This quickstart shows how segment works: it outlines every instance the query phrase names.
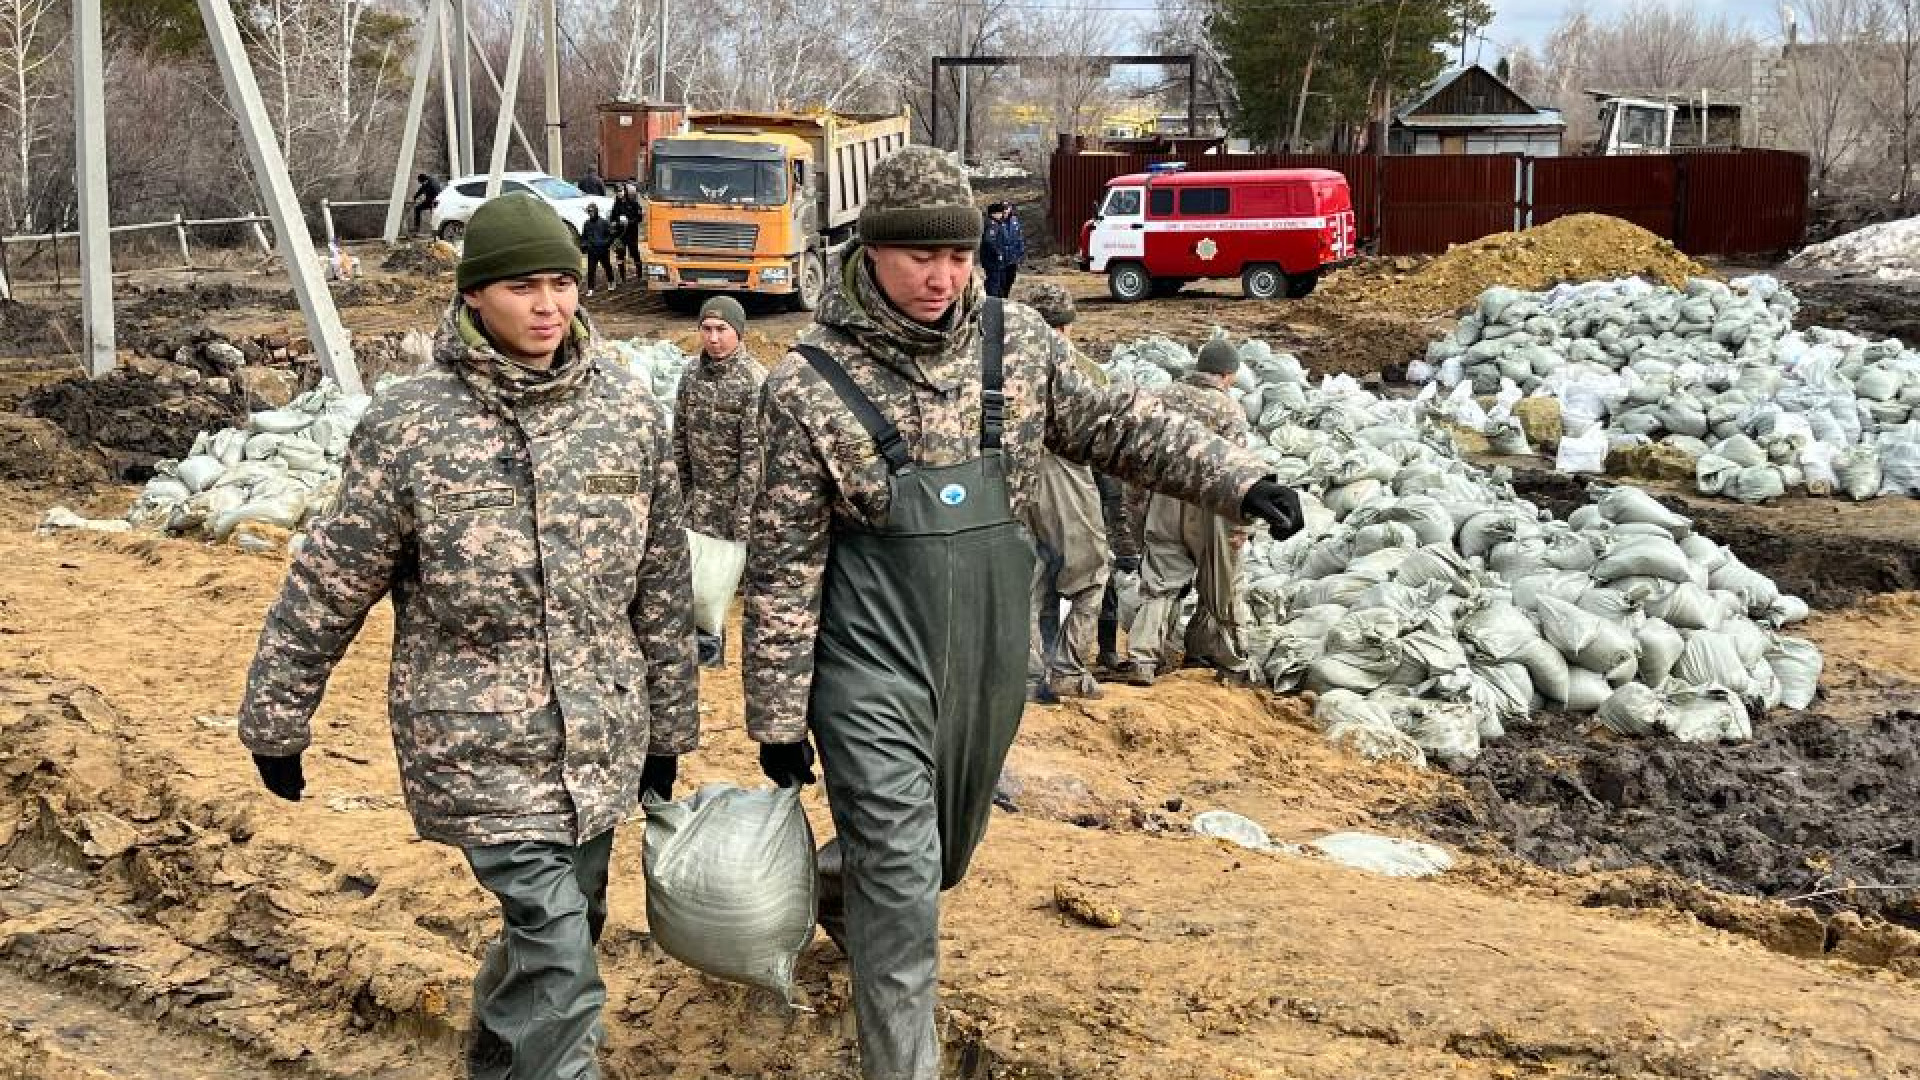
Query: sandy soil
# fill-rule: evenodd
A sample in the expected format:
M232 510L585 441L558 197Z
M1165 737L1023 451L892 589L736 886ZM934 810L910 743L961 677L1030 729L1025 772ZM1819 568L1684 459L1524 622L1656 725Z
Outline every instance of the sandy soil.
M1252 1077L1842 1077L1920 1075L1920 1000L1909 978L1920 966L1909 906L1783 905L1757 876L1724 872L1739 852L1716 851L1712 799L1761 790L1778 803L1805 789L1841 807L1878 806L1913 776L1908 701L1920 700L1920 599L1886 592L1920 581L1912 503L1841 509L1688 508L1716 535L1830 608L1805 629L1829 654L1826 698L1811 715L1762 720L1777 756L1737 769L1714 756L1634 758L1566 732L1519 732L1474 776L1357 762L1329 749L1307 723L1310 702L1223 689L1194 673L1083 705L1029 711L992 831L970 878L946 903L942 1021L954 1077L1188 1080ZM0 1077L443 1077L455 1074L466 1027L467 983L496 916L455 852L415 840L401 805L383 710L390 615L380 608L336 675L316 722L307 800L291 806L261 792L232 729L251 646L285 563L185 540L31 533L37 515L56 500L98 517L124 510L129 489L16 488L0 480L0 1021ZM663 956L647 937L635 826L617 849L612 920L603 952L610 989L609 1077L851 1077L852 1031L844 964L823 937L801 961L804 1012L702 978ZM1222 284L1131 307L1107 303L1098 277L1054 275L1084 300L1078 338L1093 350L1150 330L1197 342L1216 324L1296 349L1319 370L1374 371L1420 347L1432 326L1418 317L1324 301L1249 303ZM1234 809L1290 842L1353 827L1442 840L1461 856L1457 870L1428 882L1379 878L1311 859L1250 853L1191 835L1193 813ZM685 782L757 779L734 668L703 684L704 747L684 764ZM237 292L144 300L149 333L198 317L231 334L295 334L297 318L272 297ZM344 316L361 335L432 327L447 283L366 286ZM606 333L685 335L690 320L630 290L592 304ZM1885 751L1864 795L1835 779L1804 788L1798 769L1828 744ZM1584 803L1568 784L1609 770L1666 801ZM1054 906L1057 885L1121 914L1118 928L1085 926ZM804 315L755 313L755 342L769 352L805 323ZM1881 810L1889 834L1920 835L1912 798ZM1910 848L1871 853L1876 874L1918 869ZM807 803L819 831L831 829L817 789ZM1817 857L1820 838L1774 836Z
M1756 901L1752 924L1713 930L1674 895L1648 912L1589 903L1614 877L1550 875L1499 856L1467 857L1462 870L1430 883L1383 879L1305 859L1252 854L1191 836L1184 825L1199 809L1236 809L1287 841L1382 823L1459 794L1448 777L1350 761L1327 749L1304 723L1305 702L1224 690L1191 673L1146 692L1122 688L1084 707L1031 711L1011 767L1014 812L999 812L972 879L948 899L943 1024L959 1075L1052 1077L1793 1076L1893 1075L1920 1068L1920 1006L1891 947L1850 961L1792 955L1775 930L1791 913ZM388 613L379 611L340 669L317 720L306 801L284 805L260 793L230 728L250 648L283 563L182 541L86 536L37 537L17 529L32 507L16 498L0 543L0 842L0 969L31 977L36 997L7 994L0 1013L30 1013L47 994L74 994L271 1073L292 1064L320 1076L449 1075L464 1028L466 982L493 915L455 853L414 840L399 804L383 709ZM619 847L606 963L612 990L611 1076L844 1076L851 1043L844 968L823 938L803 961L802 984L814 1012L788 1016L764 999L707 982L657 953L646 936L634 830ZM733 669L703 686L707 743L685 768L688 782L754 778ZM109 1068L142 1050L107 1027L98 1043L51 1040L28 1018L0 1032L0 1066L42 1055ZM1050 901L1063 882L1124 915L1107 931L1068 920ZM1860 663L1874 663L1888 644L1860 640ZM826 826L816 791L808 810Z

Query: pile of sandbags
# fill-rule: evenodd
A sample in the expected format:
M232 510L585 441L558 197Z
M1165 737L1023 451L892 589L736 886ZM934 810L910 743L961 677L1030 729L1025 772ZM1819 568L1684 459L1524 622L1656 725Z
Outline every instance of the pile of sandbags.
M1309 689L1319 693L1316 712L1330 739L1368 755L1415 762L1472 757L1508 723L1537 711L1590 715L1615 730L1696 740L1739 739L1750 735L1750 710L1778 705L1803 709L1813 698L1821 663L1817 648L1777 631L1806 617L1807 607L1637 488L1617 488L1563 522L1518 496L1503 478L1463 461L1430 402L1380 399L1346 376L1311 385L1288 359L1253 341L1241 353L1257 384L1239 398L1253 425L1252 443L1280 481L1301 490L1307 528L1283 543L1257 537L1244 560L1241 588L1249 653L1261 682L1280 690Z
M1756 504L1792 491L1867 497L1920 494L1920 357L1894 338L1875 342L1835 329L1792 330L1796 299L1774 279L1754 276L1727 284L1695 278L1684 291L1629 280L1562 286L1541 294L1491 288L1450 337L1430 344L1426 360L1410 367L1408 378L1450 389L1427 397L1452 423L1484 433L1494 452L1556 451L1562 471L1598 472L1609 455L1654 454L1690 476L1697 490ZM1525 399L1555 401L1563 443L1555 447L1521 445L1510 438Z
M281 408L251 413L244 426L199 435L184 459L162 461L127 516L132 525L175 533L200 533L216 541L225 541L239 525L250 522L295 530L332 501L349 439L371 399L363 395L346 395L330 379Z
M293 399L286 407L251 413L244 425L198 435L184 458L159 461L154 474L126 517L135 526L226 541L237 527L250 522L296 531L329 505L338 486L348 440L372 398L344 394L328 379L317 388ZM690 359L669 341L604 341L611 355L644 380L658 398L671 404ZM406 375L387 375L376 384L375 394Z
M605 341L602 345L619 361L625 363L634 374L645 382L658 400L670 404L677 399L679 384L693 358L679 349L674 343L665 340L647 341L633 339Z

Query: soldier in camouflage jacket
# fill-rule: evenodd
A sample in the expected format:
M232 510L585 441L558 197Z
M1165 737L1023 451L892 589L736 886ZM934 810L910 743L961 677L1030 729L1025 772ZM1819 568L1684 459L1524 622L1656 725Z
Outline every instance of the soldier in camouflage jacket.
M687 506L687 528L714 538L744 545L749 534L752 507L762 486L763 462L756 407L766 370L741 345L747 318L741 303L729 295L709 297L699 312L702 352L681 381L676 404L673 435L674 449ZM699 659L702 666L717 667L724 663L725 647L722 625L698 627ZM701 579L700 552L713 550L709 544L694 551L696 580Z
M1242 675L1248 667L1238 621L1236 585L1247 531L1238 521L1157 493L1150 500L1145 518L1144 555L1141 566L1141 602L1130 624L1128 682L1146 686L1181 657L1207 662L1229 675ZM1248 430L1247 417L1227 391L1239 366L1237 350L1222 338L1208 342L1200 351L1198 368L1160 393L1165 406L1192 418L1223 439L1243 444ZM1199 605L1186 630L1183 649L1171 637L1178 622L1180 596L1193 585Z
M482 884L501 898L506 926L476 981L473 1076L593 1077L603 991L592 950L605 916L605 883L613 828L633 814L642 789L670 798L676 759L697 745L689 573L678 478L663 411L641 382L597 351L589 322L573 310L580 260L565 225L544 202L508 195L484 206L470 221L458 295L447 312L426 371L380 388L352 438L336 507L314 524L263 627L240 712L240 735L274 793L297 801L303 781L298 762L328 677L376 602L391 594L395 619L388 707L407 803L421 837L461 847ZM535 314L514 327L473 304L502 296Z
M856 244L801 343L768 377L760 404L768 483L756 507L747 568L746 686L748 733L761 744L761 768L779 785L813 782L809 731L818 742L837 833L832 856L822 855L822 921L848 951L863 1075L869 1080L936 1080L941 1065L935 1029L939 891L959 883L987 826L992 792L1024 705L1035 552L1023 528L1043 453L1052 453L1231 514L1254 513L1285 531L1297 527L1297 504L1255 457L1140 393L1098 385L1071 360L1066 344L1028 307L986 299L973 265L982 222L963 172L940 150L908 146L872 170Z

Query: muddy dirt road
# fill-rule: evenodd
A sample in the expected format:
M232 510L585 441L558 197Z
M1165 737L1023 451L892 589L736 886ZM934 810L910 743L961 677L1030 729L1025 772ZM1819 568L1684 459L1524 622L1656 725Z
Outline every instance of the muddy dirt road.
M1806 631L1829 655L1824 697L1809 714L1764 717L1754 744L1729 749L1609 742L1549 717L1521 726L1458 776L1362 762L1331 751L1309 722L1310 700L1223 689L1193 672L1081 706L1030 710L975 875L945 900L941 1021L953 1075L968 1080L1174 1080L1559 1077L1814 1078L1920 1075L1920 915L1902 884L1920 880L1919 652L1919 578L1912 502L1753 510L1663 491L1744 556L1824 608ZM400 801L384 705L390 614L379 608L331 683L308 758L308 798L288 805L262 792L232 729L245 668L285 559L148 536L34 535L37 515L55 500L96 516L123 511L131 492L60 476L21 489L0 478L0 1024L0 1077L346 1077L400 1080L457 1075L473 967L497 916L455 852L415 840ZM841 1080L854 1075L846 966L824 937L801 960L805 1013L701 978L662 955L646 934L636 826L619 841L604 962L610 991L607 1075L616 1080L748 1077ZM1372 371L1420 346L1439 317L1308 302L1257 305L1214 287L1126 308L1106 301L1099 278L1058 275L1084 301L1077 339L1091 351L1153 331L1197 344L1215 325L1296 348L1318 370ZM1286 842L1357 828L1438 840L1460 856L1458 869L1431 881L1389 880L1306 858L1252 853L1191 835L1194 813L1240 811ZM684 782L758 781L734 667L703 681L704 747L683 765ZM197 320L234 335L289 334L296 322L274 297L235 292L220 299L148 298L150 332ZM344 317L363 336L432 328L449 285L440 279L364 289ZM630 290L592 303L606 333L690 338L689 320ZM1062 884L1122 913L1121 926L1101 930L1062 915L1052 899ZM757 312L753 342L771 353L806 317ZM1544 480L1533 497L1579 501L1582 492ZM817 829L830 828L817 788L806 799Z
M1469 796L1452 778L1343 759L1305 725L1306 703L1221 689L1190 673L1147 692L1121 688L1082 708L1032 710L1012 762L1016 812L999 812L973 878L947 900L943 1026L959 1075L1100 1078L1562 1076L1831 1077L1920 1071L1920 1000L1906 980L1920 937L1890 924L1832 959L1819 916L1718 894L1666 872L1550 873L1497 853L1468 855L1461 870L1431 883L1383 879L1310 860L1253 854L1187 835L1192 813L1222 807L1250 815L1287 841L1368 825L1400 832ZM282 570L281 560L149 537L31 536L31 500L12 494L0 532L0 851L0 968L37 989L4 1007L30 1014L46 995L77 994L218 1061L239 1057L260 1075L452 1076L465 1021L466 983L493 914L453 852L414 840L400 806L383 711L388 614L381 609L336 676L317 721L307 800L285 805L260 792L232 733L232 713L255 632ZM824 938L804 958L801 982L814 1012L787 1016L764 1000L704 981L661 955L645 936L635 832L620 844L606 961L612 992L609 1075L846 1077L851 1046L844 966ZM732 668L704 685L705 748L686 763L689 783L756 776ZM0 1030L0 1076L12 1061L73 1061L115 1076L114 1061L145 1054L122 1027L99 1026L97 1039L59 1038L30 1015ZM1088 928L1055 912L1049 898L1062 882L1124 912L1119 929ZM1878 665L1882 647L1857 639L1856 663Z

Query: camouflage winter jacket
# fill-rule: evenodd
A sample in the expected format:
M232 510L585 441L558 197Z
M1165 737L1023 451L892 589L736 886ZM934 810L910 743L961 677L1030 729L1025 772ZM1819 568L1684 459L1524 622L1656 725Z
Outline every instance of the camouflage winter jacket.
M388 708L408 806L423 838L464 846L532 839L576 844L617 824L633 812L644 754L685 754L698 742L689 569L678 482L661 406L618 365L599 361L583 317L551 372L534 372L502 359L483 339L457 298L436 341L434 366L379 393L352 438L337 505L314 525L265 621L241 709L240 739L254 754L287 755L305 750L326 680L375 603L390 591L395 615Z
M759 742L792 742L804 737L829 536L836 516L868 527L884 523L888 510L888 473L871 437L802 357L790 353L769 376L760 403L768 482L755 508L746 577L745 685L749 734ZM1005 334L1006 453L1014 515L1025 518L1042 451L1235 515L1247 489L1268 473L1258 458L1130 388L1098 386L1073 364L1064 345L1031 309L1015 304L1007 306ZM983 292L976 278L943 328L914 324L883 299L857 247L802 340L834 353L854 380L898 427L913 457L928 466L956 465L979 455L981 387L975 347Z
M675 410L673 445L690 529L724 540L743 542L747 539L753 503L761 487L763 463L757 413L760 388L766 377L765 369L742 348L728 359L714 360L703 353L681 381Z
M1218 376L1195 372L1187 375L1161 391L1159 395L1167 407L1192 418L1217 435L1239 446L1244 445L1249 428L1244 410L1218 382ZM1246 535L1246 528L1237 528L1229 534L1236 538ZM1238 522L1239 514L1224 515Z

